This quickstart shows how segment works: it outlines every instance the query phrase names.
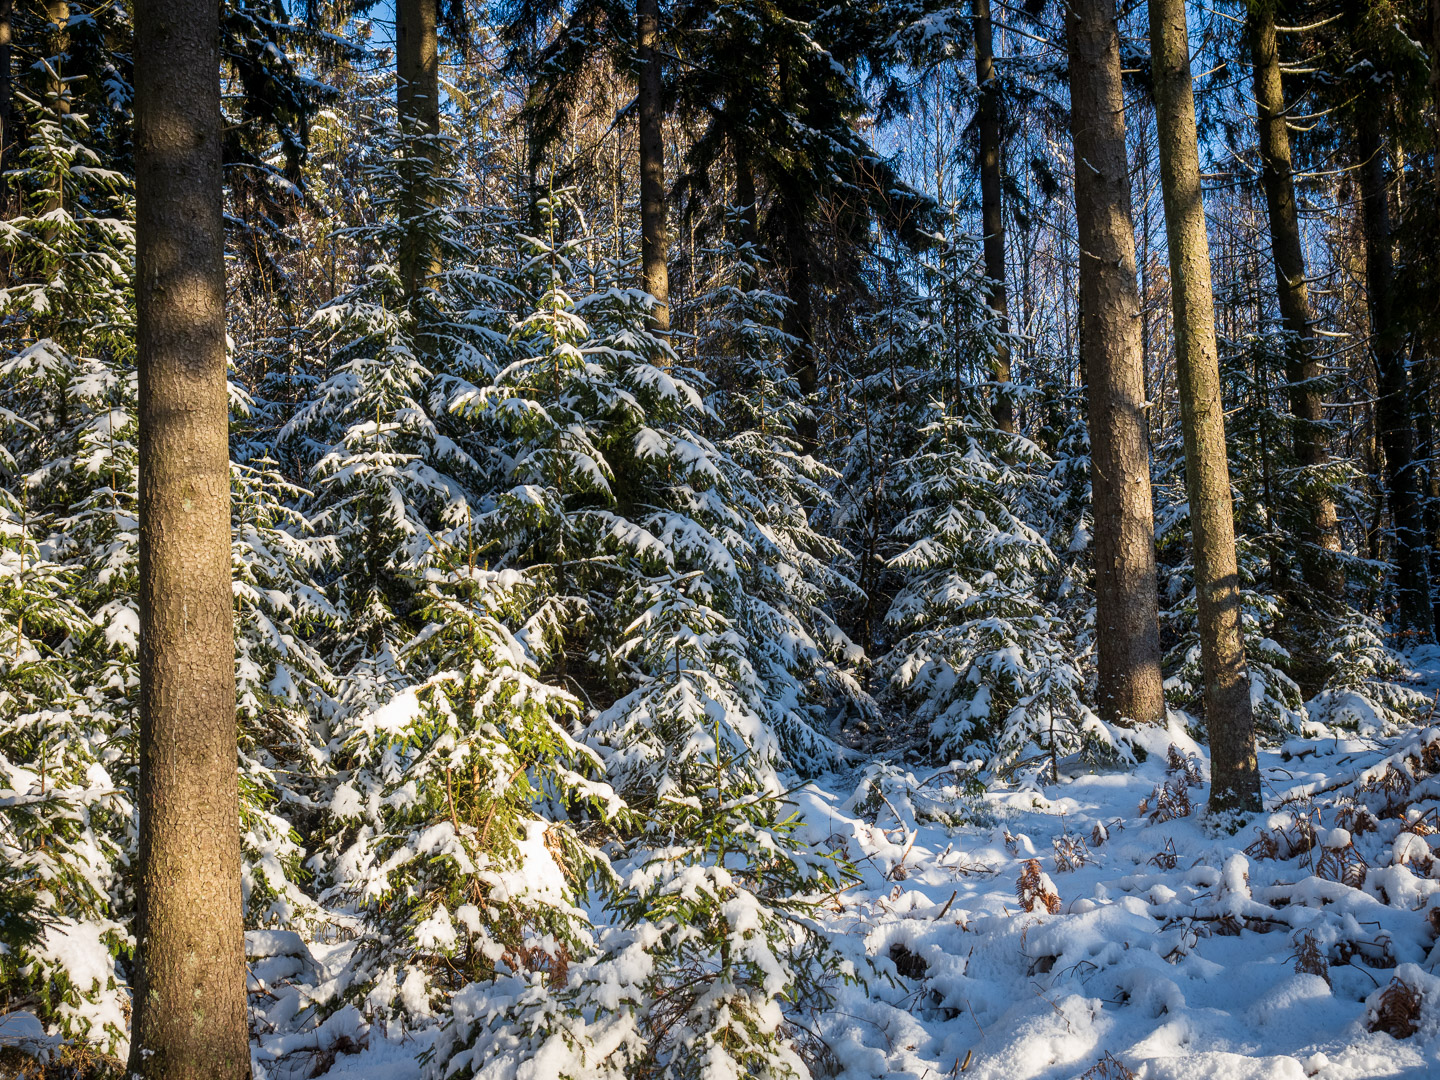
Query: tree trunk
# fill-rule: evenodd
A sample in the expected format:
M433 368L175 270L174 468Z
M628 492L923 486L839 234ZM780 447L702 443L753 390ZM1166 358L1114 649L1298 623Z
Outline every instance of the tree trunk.
M225 333L218 5L181 0L141 0L136 5L135 133L139 424L140 759L136 937L139 945L128 1075L151 1080L242 1080L250 1075L241 907L233 628L230 555L230 493Z
M811 300L810 259L807 230L803 216L791 202L784 210L785 244L788 260L785 278L787 303L783 320L783 330L794 340L787 365L791 374L796 380L802 401L803 410L797 423L796 437L806 452L814 451L818 443L818 424L811 406L818 389L818 369L813 349L813 312Z
M14 166L13 146L15 141L13 118L13 23L14 0L0 0L0 215L7 219L15 212L11 202L11 186L7 174Z
M1403 330L1394 313L1394 275L1383 147L1380 128L1382 108L1379 101L1357 111L1357 145L1365 247L1367 296L1371 327L1371 347L1377 378L1376 419L1384 454L1395 545L1394 587L1397 601L1396 629L1411 642L1432 642L1434 635L1434 620L1430 602L1423 513L1419 497Z
M1091 445L1098 667L1097 705L1102 716L1113 721L1158 722L1164 717L1150 471L1139 325L1139 309L1116 17L1113 0L1076 0L1068 9L1066 24L1071 83L1071 118L1075 162L1076 214L1079 245L1082 377L1086 383Z
M658 333L668 337L670 327L663 130L664 108L661 58L658 50L659 26L659 0L637 0L639 59L637 106L639 132L642 278L643 287L656 301L650 317L650 326Z
M1317 359L1295 195L1292 162L1276 37L1273 5L1268 2L1252 8L1250 30L1262 178L1268 214L1279 307L1288 336L1286 366L1290 407L1295 420L1293 439L1296 457L1301 467L1313 472L1328 463L1324 425L1324 398L1319 382L1325 372ZM1334 599L1344 597L1344 571L1335 556L1340 550L1338 521L1334 503L1324 491L1305 484L1301 496L1305 511L1299 524L1305 546L1300 555L1304 583L1314 597Z
M1149 0L1150 38L1162 190L1171 277L1177 373L1184 442L1207 725L1212 759L1211 810L1257 812L1262 808L1249 679L1242 643L1241 606L1216 337L1210 262L1200 178L1189 46L1184 0Z
M1435 159L1432 168L1432 180L1437 196L1440 196L1440 0L1429 0L1428 13L1430 40L1430 84L1433 111L1431 123L1434 142L1433 148Z
M402 283L407 300L413 299L440 267L434 230L425 220L435 205L436 151L434 140L439 133L438 0L396 0L396 30L397 110L402 132L409 137L401 178L400 215L405 225L399 258Z
M999 84L996 76L993 55L993 29L989 0L972 0L974 31L976 83L979 94L978 114L980 183L982 207L983 248L986 276L989 280L987 302L997 321L1002 334L1009 332L1006 278L1005 238L1003 213ZM994 378L999 386L992 412L997 426L1004 432L1015 431L1014 402L1005 388L1011 382L1011 356L1008 342L1001 338L994 359Z
M46 36L47 68L45 75L45 90L46 102L59 114L69 113L69 109L63 81L63 58L69 47L68 25L70 14L68 0L47 0L45 7L49 28Z
M1416 355L1422 352L1418 338L1412 350L1411 367L1414 373L1412 397L1415 407L1416 456L1420 466L1417 470L1422 502L1431 589L1432 618L1440 625L1440 595L1436 595L1435 585L1440 582L1440 470L1437 470L1433 405L1435 359L1433 355L1418 360Z

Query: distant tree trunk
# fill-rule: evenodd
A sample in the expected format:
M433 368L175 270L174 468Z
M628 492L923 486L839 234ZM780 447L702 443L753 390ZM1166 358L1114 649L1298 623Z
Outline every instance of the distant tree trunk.
M754 271L753 258L759 247L757 194L753 174L749 160L737 149L734 156L736 175L736 202L741 209L740 226L740 241L751 248L752 260L747 260L740 284L742 291L747 292L754 291L759 285L758 276Z
M1068 7L1066 24L1071 84L1071 120L1074 145L1076 214L1079 245L1082 380L1086 383L1091 444L1098 667L1097 705L1105 719L1152 722L1164 719L1152 504L1135 258L1116 16L1113 0L1076 0Z
M1438 195L1440 195L1440 0L1430 0L1428 9L1430 41L1430 87L1432 95L1432 126L1435 160L1432 170L1432 181Z
M667 337L670 329L663 130L664 108L661 58L658 50L659 26L659 0L637 0L639 68L637 103L639 137L643 288L657 301L650 318L651 328Z
M69 109L63 81L63 58L69 47L68 27L70 12L68 0L47 0L45 7L47 19L50 27L46 39L48 69L45 73L45 90L47 101L58 113L68 113Z
M438 0L396 0L396 29L397 111L401 128L407 136L432 139L439 134ZM413 299L439 269L439 255L432 228L424 221L434 206L436 169L434 142L412 142L402 176L399 211L405 225L399 258L401 277L406 299Z
M14 208L11 204L11 187L7 173L14 167L13 145L15 141L13 119L13 20L14 0L0 0L0 214L7 218L13 214Z
M1435 358L1432 354L1421 359L1416 356L1422 352L1420 339L1417 338L1412 349L1411 368L1414 372L1412 397L1415 407L1416 456L1422 467L1418 470L1423 509L1423 519L1427 542L1429 578L1431 587L1432 615L1440 625L1440 595L1436 595L1436 587L1440 582L1440 472L1437 468L1433 406Z
M784 240L788 261L785 277L787 303L783 320L783 329L793 340L788 365L791 374L796 380L805 407L797 424L796 436L806 452L814 451L818 442L818 424L811 407L814 395L818 392L818 369L813 349L813 316L808 231L802 214L792 201L788 201L783 213Z
M225 336L218 5L190 0L138 0L135 11L136 302L138 323L140 711L138 904L135 926L138 954L128 1075L151 1080L241 1080L250 1076L241 903L230 538L230 491Z
M1267 0L1251 9L1250 35L1263 185L1269 221L1278 299L1283 325L1289 336L1286 367L1291 412L1295 418L1294 447L1299 465L1311 471L1328 463L1324 427L1324 397L1319 385L1324 373L1316 354L1294 187L1292 161L1276 38L1273 1ZM1305 585L1316 598L1337 600L1344 596L1344 573L1336 557L1340 549L1337 514L1332 500L1322 491L1307 487L1301 497L1306 510L1299 525L1306 547L1301 553L1301 568Z
M1394 587L1398 606L1396 628L1416 642L1430 642L1434 636L1434 618L1431 606L1423 514L1419 493L1403 331L1394 313L1394 273L1381 125L1382 108L1378 102L1357 110L1356 129L1366 262L1366 285L1371 327L1371 348L1377 376L1376 419L1383 449L1395 543Z
M1149 0L1150 41L1162 190L1171 277L1177 371L1186 464L1206 716L1212 762L1211 810L1258 812L1262 807L1249 678L1242 644L1241 605L1216 336L1210 261L1201 187L1188 36L1184 0Z
M979 91L978 113L980 186L981 190L984 263L989 284L988 305L995 314L1002 334L1009 331L1006 277L1005 237L1003 213L999 85L994 66L990 0L972 0L974 31L976 84ZM1006 433L1015 431L1014 402L1008 391L1001 389L997 394L992 412L997 426ZM1011 356L1008 342L1001 340L994 359L994 378L1003 387L1011 381Z

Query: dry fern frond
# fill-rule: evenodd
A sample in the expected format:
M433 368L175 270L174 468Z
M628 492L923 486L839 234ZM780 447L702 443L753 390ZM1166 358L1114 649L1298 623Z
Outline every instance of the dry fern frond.
M1432 807L1422 812L1413 807L1406 810L1404 831L1424 837L1440 833L1440 808Z
M1043 873L1038 859L1030 859L1024 863L1016 888L1017 899L1023 909L1032 913L1041 908L1051 914L1059 914L1062 906L1059 895L1050 879Z
M1091 852L1083 838L1066 833L1053 839L1055 867L1058 872L1067 872L1077 869L1091 861Z
M1368 864L1351 841L1342 846L1326 847L1315 868L1316 875L1324 879L1341 883L1356 889L1363 887L1369 868Z
M1327 985L1331 983L1328 960L1313 931L1303 931L1295 940L1294 969L1297 974L1311 974L1320 976L1326 981Z
M1173 743L1168 747L1166 771L1172 778L1183 781L1187 786L1201 786L1203 782L1198 762L1194 756L1183 751Z
M1308 818L1300 818L1289 828L1280 825L1273 830L1257 829L1257 839L1244 849L1246 856L1256 859L1284 860L1308 852L1314 848L1317 842L1317 834L1314 826Z
M1141 803L1141 815L1145 813L1148 806L1153 802L1154 808L1148 812L1149 819L1153 824L1190 816L1194 812L1187 784L1180 780L1170 780L1152 790L1150 798Z
M1137 1074L1108 1052L1081 1076L1079 1080L1138 1080Z
M1164 870L1173 870L1178 863L1178 857L1171 839L1167 839L1164 848L1153 856L1148 862Z
M1366 1028L1372 1032L1383 1031L1398 1039L1408 1038L1418 1030L1422 1001L1421 996L1415 988L1397 978L1392 978L1390 983L1381 994L1377 1003L1371 1008Z
M1358 788L1360 792L1384 794L1387 807L1392 810L1403 806L1404 796L1408 795L1413 786L1413 779L1407 772L1403 772L1390 763L1381 775L1367 780Z
M1335 820L1336 826L1345 829L1355 835L1362 835L1376 829L1378 823L1374 815L1367 806L1347 798L1337 810Z

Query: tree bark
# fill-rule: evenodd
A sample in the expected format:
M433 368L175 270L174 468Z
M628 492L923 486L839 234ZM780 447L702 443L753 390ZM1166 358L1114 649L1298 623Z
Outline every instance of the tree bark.
M1434 584L1440 581L1440 471L1436 467L1433 404L1435 359L1433 355L1417 359L1422 350L1418 339L1413 344L1410 366L1414 373L1411 397L1414 403L1417 469L1422 504L1431 591L1432 618L1440 625L1440 595L1436 595Z
M972 0L976 81L978 92L979 169L982 207L983 249L988 289L987 303L996 318L1002 335L1009 332L1002 183L999 85L994 65L990 0ZM1002 338L998 343L994 360L994 379L999 386L992 411L997 427L1012 434L1015 430L1014 401L1006 388L1011 380L1011 355L1008 342Z
M1111 721L1158 722L1165 716L1161 672L1152 502L1135 259L1116 15L1113 0L1075 0L1067 10L1066 28L1070 70L1077 230L1079 243L1082 378L1086 384L1091 446L1098 668L1097 705L1102 716Z
M1201 187L1189 44L1184 0L1149 0L1150 39L1162 191L1171 277L1175 343L1192 538L1206 717L1211 753L1212 782L1210 804L1212 811L1258 812L1262 807L1249 678L1242 644L1241 605L1217 347L1210 261Z
M14 0L0 0L0 214L8 219L15 212L11 202L11 185L7 175L14 166L13 144L15 140L13 118L13 24Z
M1295 420L1293 442L1297 461L1305 470L1316 471L1328 463L1324 425L1323 367L1317 358L1295 194L1292 160L1277 47L1273 2L1269 0L1251 8L1250 37L1263 187L1266 200L1279 307L1287 336L1286 370L1290 408ZM1305 547L1300 556L1304 583L1315 598L1342 598L1345 584L1343 569L1335 557L1340 551L1338 520L1334 503L1325 492L1307 483L1300 494L1305 511L1299 524Z
M1434 143L1433 148L1435 159L1432 169L1432 180L1437 196L1440 196L1440 0L1429 0L1428 11L1428 19L1430 38L1430 77L1429 81L1432 97L1432 131Z
M1382 109L1378 101L1356 111L1356 134L1366 262L1366 288L1371 327L1371 349L1377 378L1376 420L1384 453L1388 494L1395 539L1394 588L1397 602L1396 629L1413 642L1431 642L1434 637L1434 618L1430 601L1423 510L1420 504L1403 330L1394 313L1394 274L1383 146L1380 126Z
M58 114L68 113L69 109L63 81L63 57L69 47L68 25L70 13L68 0L47 0L45 7L49 27L46 38L48 69L45 73L45 91L47 104L51 105Z
M396 25L397 109L402 132L409 137L401 178L400 213L404 228L399 255L402 283L407 300L413 299L439 269L438 251L432 229L424 220L435 206L436 148L433 141L439 133L438 0L396 0Z
M140 769L136 931L138 959L128 1074L150 1080L242 1080L250 1075L242 928L230 540L230 492L225 339L218 5L187 0L140 0L136 5L135 133L139 422Z
M659 0L637 0L639 60L637 107L639 132L642 278L643 288L656 300L650 316L651 329L667 337L670 329L663 130L664 108L661 58L658 49L659 27Z
M794 340L788 360L789 371L797 382L803 408L797 423L796 437L806 452L813 451L818 444L818 424L811 406L818 389L818 369L813 349L813 316L808 232L802 213L791 203L784 211L785 244L788 260L785 278L787 303L783 320L783 329Z

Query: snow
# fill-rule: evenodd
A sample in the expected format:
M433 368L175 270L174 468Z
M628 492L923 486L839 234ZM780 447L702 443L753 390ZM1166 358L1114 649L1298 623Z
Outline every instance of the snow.
M996 1080L1070 1080L1110 1057L1144 1080L1339 1080L1440 1075L1440 950L1430 912L1440 910L1440 884L1420 869L1431 859L1421 807L1434 805L1420 769L1412 788L1422 802L1386 816L1377 776L1440 737L1418 729L1390 740L1295 739L1261 754L1268 810L1229 835L1202 816L1208 789L1190 783L1191 815L1162 821L1136 810L1158 786L1187 782L1166 772L1171 736L1208 776L1208 760L1173 718L1170 726L1139 734L1152 750L1135 764L1113 769L1067 768L1058 784L1020 784L965 796L959 784L974 768L959 762L930 776L872 764L859 773L833 774L792 789L798 837L815 846L840 844L859 869L860 881L819 912L827 937L863 980L837 987L834 1008L815 1018L839 1077L926 1080L959 1075ZM264 1035L256 1051L267 1077L287 1076L287 1063L328 1046L335 1057L325 1077L403 1080L424 1075L416 1060L431 1044L434 1029L382 1031L348 1005L305 1037ZM522 869L503 881L504 889L561 903L562 880L538 822L522 839ZM598 1001L619 1005L652 962L638 939L586 973ZM517 1076L552 1075L568 1060L558 1043L529 1041L518 1031L500 1071ZM1391 979L1415 990L1420 1007L1415 1034L1401 1039L1374 1027ZM1061 912L1026 911L1016 897L1021 871L1037 859L1042 889L1059 893ZM247 934L247 954L254 959L310 954L299 934ZM478 925L473 907L439 908L422 928L439 942ZM714 888L724 870L688 866L667 885L681 893ZM1381 827L1361 831L1335 822L1356 800L1380 806ZM1266 855L1265 836L1297 836L1306 821L1316 826L1314 846ZM1369 865L1361 887L1345 884L1323 859L1355 855ZM424 1016L427 984L413 973L397 985L416 1019ZM493 993L476 986L466 1015L482 1021L501 1000L498 982ZM723 910L737 931L755 925L756 913L744 900L730 900ZM314 946L317 963L329 972L344 967L345 948ZM1308 940L1324 959L1305 971L1299 958ZM717 1058L720 1076L734 1064Z

